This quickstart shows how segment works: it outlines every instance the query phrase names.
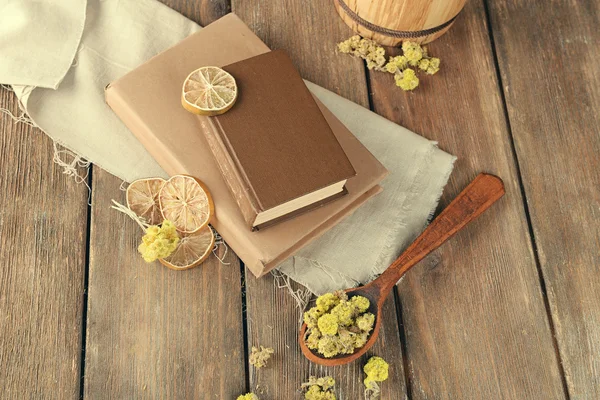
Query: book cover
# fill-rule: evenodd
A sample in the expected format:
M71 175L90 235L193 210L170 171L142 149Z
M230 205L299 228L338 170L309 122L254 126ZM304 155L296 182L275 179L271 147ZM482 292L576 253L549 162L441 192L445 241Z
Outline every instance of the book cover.
M307 87L287 54L282 49L260 55L223 67L236 78L239 94L234 107L224 114L209 118L213 129L204 131L222 173L250 228L262 227L309 210L345 193L344 189L345 181L355 175L355 171Z
M268 47L234 14L228 14L145 63L108 86L105 93L107 103L124 123L143 144L169 175L189 174L203 181L211 192L215 205L215 217L211 223L256 277L263 275L301 248L333 226L382 189L378 185L388 172L329 110L317 101L318 106L357 173L345 183L348 194L319 208L263 230L251 232L221 174L202 131L212 128L208 117L196 117L181 107L181 85L190 72L204 65L225 66L269 51Z

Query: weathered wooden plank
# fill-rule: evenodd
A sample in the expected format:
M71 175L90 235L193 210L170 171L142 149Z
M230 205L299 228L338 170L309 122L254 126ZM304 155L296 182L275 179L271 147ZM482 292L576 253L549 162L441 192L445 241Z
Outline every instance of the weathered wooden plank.
M595 399L600 397L600 283L600 113L600 70L597 63L600 58L600 4L596 1L552 1L542 7L532 7L529 2L513 0L504 2L489 1L492 29L497 49L503 87L536 243L569 392L572 399Z
M66 176L52 161L53 143L43 132L23 124L15 124L6 114L0 114L0 230L0 259L3 265L0 269L0 391L2 398L48 398L75 399L79 398L82 318L86 253L87 189ZM7 90L0 89L0 107L19 113L16 97Z
M442 69L437 76L423 78L421 86L413 93L405 93L394 86L391 74L371 73L374 107L377 112L429 138L440 142L441 147L457 155L458 161L442 202L443 207L480 171L495 173L505 180L508 195L472 225L411 271L398 286L405 327L410 387L413 399L490 399L505 398L550 399L565 398L560 371L530 239L519 186L518 176L497 79L482 1L470 1L449 33L430 45L431 53L442 58ZM515 36L511 43L522 41Z
M93 201L91 227L85 378L85 398L173 398L232 398L245 388L244 352L241 301L241 281L239 264L233 255L228 256L229 266L221 265L213 256L200 267L187 271L172 271L157 263L146 264L136 251L142 233L138 226L127 217L110 209L110 199L124 202L124 194L119 190L120 180L101 170L95 168L93 179Z
M232 9L273 49L283 48L288 52L303 76L360 104L368 107L368 98L363 62L340 57L335 54L335 44L349 36L351 32L336 14L332 1L289 1L241 0L232 2ZM292 299L286 291L275 287L271 275L258 280L246 273L248 332L248 346L261 344L274 347L276 355L270 368L259 371L250 368L250 387L261 396L261 400L292 398L302 382L306 381L310 375L322 376L330 374L336 379L340 399L363 399L363 367L366 358L347 366L332 368L326 368L311 364L303 357L297 344L299 314ZM377 354L387 359L391 364L390 379L384 384L382 399L396 399L405 397L405 389L402 356L394 298L392 296L385 305L385 323L378 343L368 355Z
M119 189L120 181L102 170L95 169L91 229L88 313L85 374L85 397L129 399L139 398L204 399L233 399L246 388L244 341L242 318L241 274L238 260L230 253L226 260L231 265L221 265L213 256L200 267L187 271L172 271L156 263L147 265L136 251L142 232L131 220L109 208L111 198L124 202L124 194ZM169 5L198 21L206 5L196 8L193 1L171 1Z

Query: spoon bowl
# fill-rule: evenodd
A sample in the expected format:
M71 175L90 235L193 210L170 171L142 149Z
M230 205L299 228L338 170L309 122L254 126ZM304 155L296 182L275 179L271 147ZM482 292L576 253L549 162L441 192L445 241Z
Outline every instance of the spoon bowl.
M305 341L307 327L304 323L300 329L299 342L302 353L312 362L326 366L333 366L347 364L359 358L367 352L376 341L381 328L382 320L381 310L384 302L392 289L404 274L411 268L490 207L494 203L503 196L505 192L503 183L501 179L493 175L482 173L477 176L440 214L406 250L376 279L367 285L345 290L349 297L360 295L366 297L370 302L369 312L375 315L375 325L365 345L351 354L347 354L326 358L317 352L308 348Z

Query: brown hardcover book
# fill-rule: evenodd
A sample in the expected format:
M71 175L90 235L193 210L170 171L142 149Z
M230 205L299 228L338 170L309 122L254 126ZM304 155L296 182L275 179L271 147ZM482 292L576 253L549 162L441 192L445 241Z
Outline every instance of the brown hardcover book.
M357 174L312 96L287 54L281 50L266 53L223 67L228 72L235 77L238 87L238 98L233 108L226 113L208 119L212 129L203 130L225 180L247 223L252 228L264 227L312 209L345 194L346 180Z
M229 14L180 42L109 85L106 90L106 102L124 123L143 144L168 174L189 174L203 181L211 192L215 205L215 215L212 224L232 249L256 276L263 275L336 224L381 190L378 184L388 172L327 108L317 101L318 105L357 174L346 182L347 194L318 208L263 230L250 231L236 202L223 179L206 140L205 129L212 129L209 117L200 118L184 110L181 104L181 89L183 82L191 71L206 65L225 66L269 51L268 47L234 14Z

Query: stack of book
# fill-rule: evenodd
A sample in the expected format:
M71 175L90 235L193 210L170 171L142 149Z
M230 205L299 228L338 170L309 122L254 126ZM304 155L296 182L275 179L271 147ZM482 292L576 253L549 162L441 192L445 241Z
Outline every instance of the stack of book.
M229 14L152 59L107 87L106 102L143 144L168 174L189 174L203 181L211 191L215 205L215 217L212 224L228 244L256 276L261 276L336 224L381 190L379 183L388 172L335 116L313 97L285 52L269 50L236 15ZM195 116L182 109L180 100L182 84L189 73L202 66L219 66L236 78L239 94L236 103L227 113L213 117Z

